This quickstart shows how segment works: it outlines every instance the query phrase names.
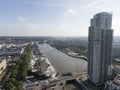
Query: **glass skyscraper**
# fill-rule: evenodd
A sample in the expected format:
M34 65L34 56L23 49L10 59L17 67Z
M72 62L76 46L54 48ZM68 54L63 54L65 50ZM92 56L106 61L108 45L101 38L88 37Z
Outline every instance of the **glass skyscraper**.
M88 55L88 76L89 80L93 82L95 84L101 84L105 82L112 74L111 63L112 65L112 48L113 34L113 30L111 29L112 21L112 14L110 13L104 12L102 12L97 14L91 19L91 23L89 29L89 37L88 39L89 43L88 50L89 48Z

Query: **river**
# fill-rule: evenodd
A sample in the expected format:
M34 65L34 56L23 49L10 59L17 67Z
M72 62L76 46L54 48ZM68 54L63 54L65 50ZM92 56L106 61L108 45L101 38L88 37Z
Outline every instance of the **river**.
M74 72L78 73L84 70L87 70L87 61L86 61L82 59L71 57L56 49L45 43L43 44L39 44L39 47L42 51L47 57L53 66L55 67L59 74L73 72L71 73L76 73Z

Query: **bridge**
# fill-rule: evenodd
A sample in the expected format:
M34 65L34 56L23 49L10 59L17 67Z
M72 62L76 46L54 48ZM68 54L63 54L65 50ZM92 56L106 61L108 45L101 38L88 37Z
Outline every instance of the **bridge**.
M62 81L62 82L66 81L64 82L72 80L81 79L82 81L83 77L86 77L88 75L86 74L82 75L84 74L79 74L77 75L65 76L60 77L56 80L52 81L50 81L50 85L52 85L58 83Z
M82 75L74 75L70 76L63 76L58 79L61 81L65 81L74 80L78 78L81 79L82 77Z

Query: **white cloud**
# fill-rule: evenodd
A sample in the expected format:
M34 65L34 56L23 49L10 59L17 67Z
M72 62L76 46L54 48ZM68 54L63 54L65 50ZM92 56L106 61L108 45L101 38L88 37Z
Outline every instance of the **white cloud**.
M38 28L34 26L30 26L29 29L32 30L36 30Z
M21 16L19 18L18 16L18 21L21 22L25 22L26 20L26 18Z
M64 15L66 16L75 15L77 14L77 11L74 9L68 9L66 10Z
M64 20L60 22L63 24L67 24L69 22L65 20Z
M96 9L101 6L106 5L112 3L113 0L93 0L92 2L87 5L83 6L84 7L80 10L85 11L96 8Z
M43 7L50 7L48 6L53 7L66 7L66 3L65 2L67 1L61 1L57 0L59 1L53 0L46 1L34 0L21 0L19 1L20 0L16 1L19 2L20 4L20 2L24 3L31 4Z

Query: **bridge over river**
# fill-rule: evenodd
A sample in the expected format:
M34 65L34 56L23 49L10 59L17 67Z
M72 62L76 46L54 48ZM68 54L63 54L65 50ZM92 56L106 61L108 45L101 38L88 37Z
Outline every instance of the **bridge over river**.
M86 73L84 74L80 74L68 76L62 76L57 79L58 80L50 81L50 85L51 85L61 82L65 82L73 80L77 80L78 79L82 80L87 78L87 74Z

